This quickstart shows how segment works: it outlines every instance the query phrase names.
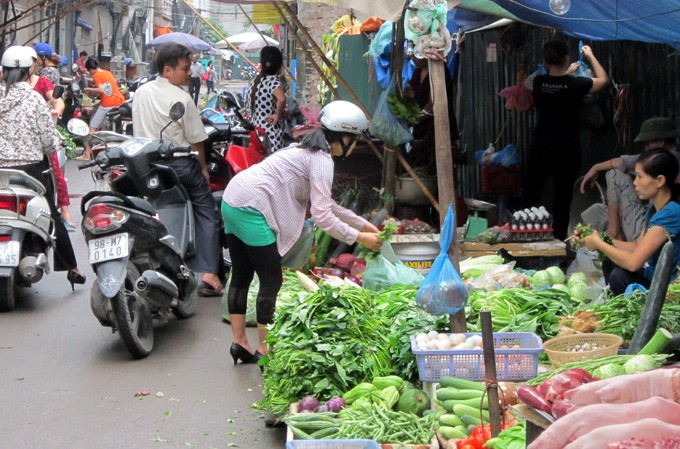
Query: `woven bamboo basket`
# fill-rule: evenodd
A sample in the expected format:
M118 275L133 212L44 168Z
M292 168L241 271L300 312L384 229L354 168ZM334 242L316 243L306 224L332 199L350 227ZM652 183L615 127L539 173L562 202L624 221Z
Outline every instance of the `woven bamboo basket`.
M612 356L617 354L620 347L623 343L622 337L613 334L597 333L582 333L563 336L549 340L544 343L544 351L554 365L561 366L567 363L580 361L591 360ZM584 344L587 343L603 347L597 349L585 351L571 351L575 346Z

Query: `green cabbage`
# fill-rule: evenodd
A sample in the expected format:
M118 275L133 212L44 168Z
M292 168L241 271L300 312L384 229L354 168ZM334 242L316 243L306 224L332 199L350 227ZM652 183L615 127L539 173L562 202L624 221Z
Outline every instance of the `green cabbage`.
M625 374L627 374L623 366L619 364L615 363L609 363L598 368L592 373L594 377L601 378L599 379L604 379Z
M586 301L586 290L588 289L588 285L584 283L578 283L572 284L569 288L570 296L580 301Z
M564 284L558 283L559 284L555 284L550 288L557 290L568 293L570 293L568 286Z
M564 283L565 277L563 272L559 267L555 266L550 266L552 267L548 267L545 271L547 271L549 275L551 280L551 284L560 284Z
M541 270L536 272L531 279L532 287L535 288L549 287L552 285L551 280L549 273L545 270Z
M624 363L623 367L627 375L639 372L648 371L656 368L657 367L653 357L650 355L636 355Z
M574 284L581 283L588 284L587 278L584 272L576 272L569 276L568 282L567 280L567 285L571 287Z

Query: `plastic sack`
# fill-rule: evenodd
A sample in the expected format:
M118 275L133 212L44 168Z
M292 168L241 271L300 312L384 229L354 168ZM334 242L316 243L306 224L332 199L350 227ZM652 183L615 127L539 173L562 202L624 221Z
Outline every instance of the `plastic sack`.
M582 50L583 46L583 42L579 41L578 51L579 53L579 65L575 72L575 76L579 76L593 78L593 71L591 68L583 58Z
M402 263L394 252L389 242L385 242L382 246L380 252L376 257L366 257L366 268L363 274L363 288L370 290L377 291L396 284L411 285L417 286L421 284L424 278L422 274Z
M516 110L523 112L527 111L533 108L534 105L532 92L522 84L518 84L513 86L507 87L499 92L499 96L507 100L505 105L505 109Z
M297 241L282 258L281 263L282 267L294 270L303 268L308 263L314 243L315 226L311 220L305 220L301 234Z
M475 152L475 157L478 164L487 167L497 167L495 166L512 167L518 165L520 162L520 156L514 144L509 144L500 151L496 151L492 144L485 150L480 150Z
M396 118L390 110L387 99L390 94L395 91L395 77L392 76L388 87L381 95L371 121L369 129L372 135L382 140L388 148L394 148L411 141L413 137L406 124L402 121Z
M574 273L581 272L590 278L598 278L602 276L601 264L598 260L598 255L597 251L590 251L585 247L581 247L576 250L576 255L573 261L567 269L565 274L569 276Z
M479 277L469 281L467 285L469 289L477 289L491 291L507 288L515 288L519 287L528 289L531 288L531 282L528 276L524 274L514 270L515 262L513 261L508 263L496 266L488 270Z
M460 276L450 259L448 253L455 231L455 222L452 204L450 202L440 236L440 252L434 261L428 274L416 294L417 304L424 310L435 315L454 314L465 307L468 297L467 290Z

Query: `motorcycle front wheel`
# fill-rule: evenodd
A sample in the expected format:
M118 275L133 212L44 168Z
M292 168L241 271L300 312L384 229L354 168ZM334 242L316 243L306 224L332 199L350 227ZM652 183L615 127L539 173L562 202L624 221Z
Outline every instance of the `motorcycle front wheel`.
M0 277L0 312L7 312L13 310L15 306L15 281L16 271L12 270L10 275L6 277Z
M135 265L128 261L124 284L111 302L119 333L127 349L135 358L140 359L149 355L153 347L154 342L153 321L151 311L147 302L137 295L134 291L134 284L140 275Z

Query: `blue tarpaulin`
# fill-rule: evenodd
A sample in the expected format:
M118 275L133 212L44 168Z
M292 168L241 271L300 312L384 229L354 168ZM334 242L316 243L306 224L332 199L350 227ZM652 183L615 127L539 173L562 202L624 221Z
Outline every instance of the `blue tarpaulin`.
M571 0L567 11L562 15L557 14L550 9L551 0L464 0L461 5L468 9L480 12L490 10L490 4L503 8L496 11L500 17L513 18L536 25L558 29L569 35L579 38L597 40L630 40L654 43L665 43L680 49L680 0L635 1L631 0ZM475 16L459 18L457 13L453 16L462 23L474 23ZM449 29L455 26L450 24Z

